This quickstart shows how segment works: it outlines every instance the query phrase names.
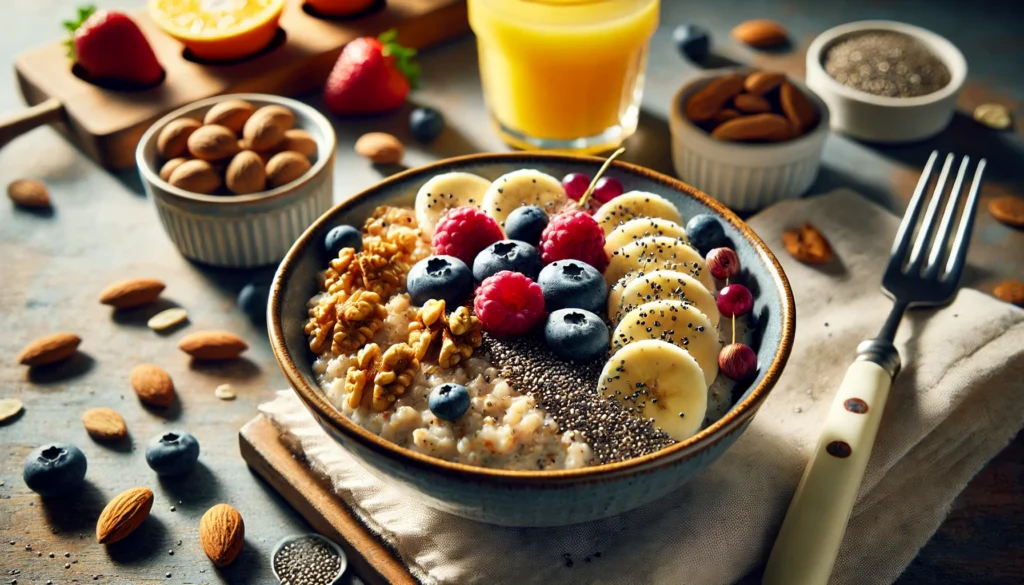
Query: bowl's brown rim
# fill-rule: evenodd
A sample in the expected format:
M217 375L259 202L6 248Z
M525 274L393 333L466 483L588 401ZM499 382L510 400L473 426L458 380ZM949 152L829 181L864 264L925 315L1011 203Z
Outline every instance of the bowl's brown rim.
M440 471L469 480L512 480L531 483L575 479L601 480L624 472L649 471L675 462L723 439L752 417L778 380L791 352L795 330L795 303L790 285L778 260L749 226L722 204L696 189L676 179L637 165L616 161L611 164L621 170L637 174L696 198L739 230L754 247L763 260L774 269L773 276L782 300L782 332L781 341L764 378L746 399L735 405L721 418L688 439L654 453L619 462L570 470L524 471L487 468L442 460L395 445L351 422L328 402L320 390L311 387L298 369L285 344L281 319L283 283L304 250L314 244L312 234L340 210L389 185L401 182L412 176L438 172L462 165L534 160L555 163L603 162L602 158L552 153L510 152L473 154L446 159L401 172L384 179L373 186L348 197L316 220L293 245L279 266L273 280L268 308L268 331L272 350L290 384L307 406L346 436L373 451L403 465L424 468L435 473Z

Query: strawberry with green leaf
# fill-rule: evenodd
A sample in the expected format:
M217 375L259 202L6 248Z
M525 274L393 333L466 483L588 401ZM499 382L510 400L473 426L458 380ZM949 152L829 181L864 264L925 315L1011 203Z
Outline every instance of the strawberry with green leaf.
M70 58L82 69L89 79L97 81L112 81L142 86L154 85L162 79L163 71L148 41L139 28L125 13L105 10L97 11L92 5L78 9L77 20L63 22L64 26L73 36L67 42Z
M330 110L339 115L383 113L397 109L402 106L411 88L415 87L421 68L413 61L416 51L398 44L396 30L389 30L377 38L365 37L354 40L344 48L325 85L324 96L326 105Z

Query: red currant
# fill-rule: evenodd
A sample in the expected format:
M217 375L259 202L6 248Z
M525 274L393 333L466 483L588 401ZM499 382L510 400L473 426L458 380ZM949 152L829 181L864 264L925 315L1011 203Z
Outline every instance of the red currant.
M721 290L717 299L717 305L721 314L727 317L741 316L750 312L753 306L753 298L751 292L745 286L738 284L730 284Z
M738 257L732 249L721 247L710 250L706 257L707 266L712 275L719 279L727 279L733 277L738 273L740 265Z
M753 376L757 368L757 358L755 353L749 346L739 343L733 343L722 348L718 357L718 361L721 372L725 374L730 379L738 381L747 379Z
M565 190L567 195L572 199L578 201L586 191L591 182L591 178L581 173L571 173L562 178L562 185Z
M610 177L602 177L597 181L592 198L602 203L606 203L611 200L623 194L624 188L620 181Z

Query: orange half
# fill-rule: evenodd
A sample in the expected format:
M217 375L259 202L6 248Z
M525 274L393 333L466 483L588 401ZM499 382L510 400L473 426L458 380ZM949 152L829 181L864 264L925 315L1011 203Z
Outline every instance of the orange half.
M256 53L268 46L273 40L277 32L279 19L284 5L284 0L149 0L149 15L161 29L184 44L195 57L206 60L225 61L242 58Z

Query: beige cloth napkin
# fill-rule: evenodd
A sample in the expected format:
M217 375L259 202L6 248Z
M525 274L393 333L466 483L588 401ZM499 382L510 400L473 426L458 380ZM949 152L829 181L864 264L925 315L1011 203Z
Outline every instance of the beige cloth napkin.
M834 394L860 340L874 336L891 306L878 287L899 219L849 191L778 204L751 219L750 225L775 250L790 279L799 310L794 352L780 381L744 435L708 470L668 497L625 515L592 523L554 529L512 529L479 524L419 506L369 474L324 434L289 390L260 410L293 437L316 471L329 476L339 496L385 539L424 583L493 584L725 584L735 582L764 562ZM940 525L953 498L1024 424L1024 311L972 290L962 290L952 305L939 311L913 311L901 324L897 344L905 365L893 388L878 438L831 583L865 585L893 582ZM823 271L794 261L780 248L780 232L807 219L826 233L841 260L842 270Z

